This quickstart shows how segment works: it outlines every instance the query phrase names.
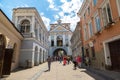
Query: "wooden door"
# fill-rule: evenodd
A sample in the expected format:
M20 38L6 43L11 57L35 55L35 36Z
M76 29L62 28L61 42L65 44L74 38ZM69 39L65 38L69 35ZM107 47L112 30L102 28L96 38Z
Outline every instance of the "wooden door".
M10 75L11 69L12 57L13 53L13 49L5 49L4 61L3 66L2 75Z
M110 54L111 58L112 65L112 69L116 70L120 70L120 40L119 40L109 43Z
M2 75L3 64L4 58L5 46L6 43L5 38L1 33L0 36L0 78Z

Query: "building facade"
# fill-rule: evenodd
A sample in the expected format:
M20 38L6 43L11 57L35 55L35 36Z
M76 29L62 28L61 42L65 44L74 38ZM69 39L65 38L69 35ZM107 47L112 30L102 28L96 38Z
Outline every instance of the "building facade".
M80 25L81 27L80 22L78 22L75 29L71 38L71 43L72 55L73 57L78 56L78 55L82 57L82 43L81 38L82 40L81 36L81 32Z
M82 27L83 40L83 44L85 55L86 57L87 55L90 59L90 65L95 68L102 69L107 69L120 70L120 36L120 0L88 0L84 0L82 5L78 13L78 15L80 18L82 24L81 29Z
M70 49L71 44L70 39L72 35L72 31L70 29L70 23L61 23L61 20L58 20L58 23L54 24L50 24L51 27L49 33L49 44L50 42L49 46L50 44L49 55L52 56L61 56L66 55L71 56L72 54L71 47Z
M36 9L32 7L27 7L22 8L17 8L13 9L13 22L18 30L19 30L24 37L24 40L22 40L21 48L20 53L21 53L20 56L20 66L23 67L34 67L32 66L39 65L41 63L43 63L46 59L48 55L48 48L49 50L48 41L48 32L41 18L41 17Z
M18 67L19 65L19 61L20 49L23 38L22 34L17 30L15 26L4 13L0 8L0 77L4 75L9 75L11 71L12 70Z

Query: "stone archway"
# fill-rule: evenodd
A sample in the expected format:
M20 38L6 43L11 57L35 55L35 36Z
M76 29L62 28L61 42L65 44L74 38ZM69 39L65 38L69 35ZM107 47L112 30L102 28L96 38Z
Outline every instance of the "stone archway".
M64 49L60 48L56 49L53 53L53 56L60 56L67 55L67 53Z

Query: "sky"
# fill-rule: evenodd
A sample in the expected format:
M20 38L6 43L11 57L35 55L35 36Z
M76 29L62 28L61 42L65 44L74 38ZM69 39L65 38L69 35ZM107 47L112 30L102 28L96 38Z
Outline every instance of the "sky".
M62 21L62 23L69 23L71 24L70 27L73 32L75 28L78 21L80 20L78 16L77 15L78 12L80 8L83 1L84 0L0 0L0 7L2 10L7 16L11 21L12 19L12 12L13 8L24 7L35 7L39 13L42 18L43 21L45 25L48 30L50 29L50 24L58 23L57 22L57 20L61 19Z

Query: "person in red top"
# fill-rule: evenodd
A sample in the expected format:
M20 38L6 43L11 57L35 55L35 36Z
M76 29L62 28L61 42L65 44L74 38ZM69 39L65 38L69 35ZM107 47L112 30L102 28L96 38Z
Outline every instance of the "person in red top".
M63 65L66 65L66 60L67 60L65 55L63 58Z
M80 56L78 54L77 59L78 68L79 67L81 67L81 64L82 60Z

